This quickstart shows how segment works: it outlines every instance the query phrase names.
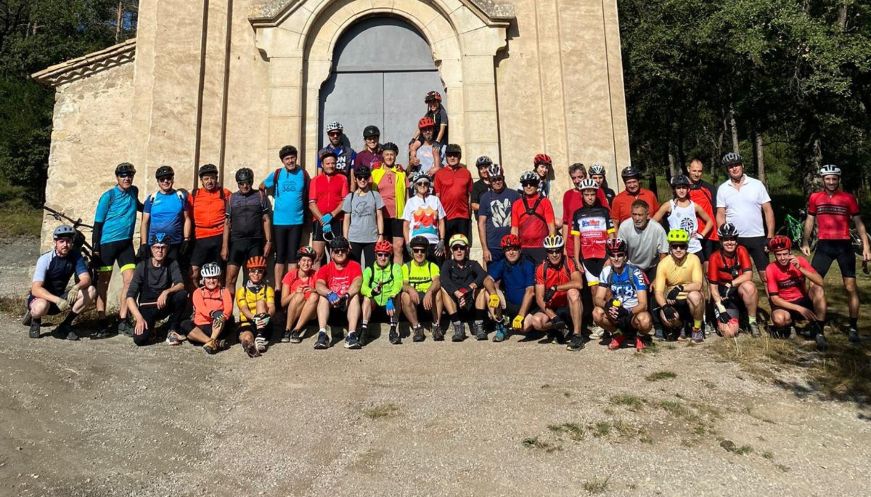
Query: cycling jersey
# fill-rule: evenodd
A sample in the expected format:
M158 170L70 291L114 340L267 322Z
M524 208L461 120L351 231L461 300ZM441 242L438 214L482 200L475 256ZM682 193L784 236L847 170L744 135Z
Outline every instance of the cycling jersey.
M264 301L267 305L274 302L274 290L271 285L263 284L253 285L250 281L236 292L236 302L239 309L247 308L253 315L257 315L257 302ZM240 312L240 322L247 322L248 320L244 313Z
M212 319L211 313L215 311L221 311L225 320L231 317L233 309L233 302L230 293L227 289L219 287L210 290L203 286L193 291L192 301L194 309L193 321L196 326L212 325Z
M709 261L708 272L707 276L710 283L715 284L721 284L730 283L745 272L752 271L751 260L748 252L745 247L738 245L735 253L730 256L726 255L722 249L713 253Z
M688 248L688 252L694 254L702 250L701 240L696 236L698 226L695 205L691 200L687 206L679 206L677 200L670 200L671 209L667 219L670 229L682 229L689 235Z
M274 205L273 222L274 226L288 226L304 224L305 220L306 200L307 192L310 182L310 178L308 174L301 166L297 166L292 172L283 167L278 169L266 177L263 183L265 188L273 190Z
M520 258L516 263L512 263L505 259L494 262L488 265L488 273L497 282L501 281L503 289L507 302L516 306L521 306L527 288L535 285L535 268L532 262L525 258Z
M150 216L148 235L149 241L155 233L166 233L169 244L177 244L183 242L184 211L187 207L187 194L179 190L172 190L166 193L158 191L147 197L142 211Z
M855 197L851 194L840 190L831 195L824 191L814 193L809 197L808 206L808 214L816 217L818 237L821 240L850 240L850 221L853 216L859 215L859 208Z
M612 298L619 300L624 308L631 311L638 305L638 291L648 291L648 282L643 272L637 267L627 263L619 272L611 266L604 267L599 277L589 274L587 276L587 281L590 286L598 285L611 291Z
M433 142L432 146L424 143L416 150L415 155L419 162L419 168L421 172L428 173L435 165L436 155L438 155L441 148L441 144L437 142Z
M446 220L455 219L469 219L471 214L469 200L473 182L472 177L467 168L463 165L458 165L457 169L449 166L441 169L435 174L433 186L436 193L439 197L446 212Z
M132 298L140 303L156 301L161 293L175 285L183 282L181 271L177 262L165 259L160 267L155 267L151 258L139 262L136 266L125 297Z
M395 297L402 291L403 273L401 265L391 263L386 267L382 268L377 263L364 269L361 293L364 297L370 297L380 306L385 306L388 300ZM380 292L375 296L373 289L380 289ZM395 305L400 303L394 302Z
M131 240L133 238L138 206L138 187L130 186L126 191L117 185L102 194L98 202L95 215L95 223L103 223L99 242L101 245L117 241Z
M430 194L425 198L416 195L407 201L403 215L403 219L409 223L409 234L411 238L418 236L425 236L431 245L439 242L439 219L444 219L446 214L442 204L438 198Z
M479 208L473 212L473 219L477 219L479 213L480 205L480 201L483 194L490 190L490 186L488 182L484 181L483 179L479 179L473 183L471 193L470 199L470 203L479 204Z
M339 268L333 260L319 269L316 276L316 281L323 281L329 289L337 294L341 297L348 293L348 290L356 278L362 277L362 273L361 266L355 261L348 260L342 268Z
M766 285L769 295L777 295L785 300L789 302L795 302L807 296L805 284L806 279L803 273L791 264L784 267L775 262L768 265L765 270L767 279ZM806 269L812 269L812 267L806 259L800 256L796 256L800 266Z
M257 190L251 190L247 195L237 192L227 199L226 206L226 216L230 221L230 239L234 240L256 238L262 240L265 236L263 225L263 216L270 214L270 205L265 194Z
M535 276L535 283L538 285L543 285L546 289L552 287L570 283L572 274L578 271L574 262L571 258L563 257L562 263L555 267L546 260L539 265L536 269ZM567 306L567 291L557 291L549 302L545 302L548 308L555 309Z
M392 168L383 167L372 171L372 181L381 195L389 217L392 218L401 218L403 214L407 196L407 177L401 166L396 165ZM396 237L401 237L401 234L392 234Z
M456 261L452 259L448 259L442 264L440 281L442 286L449 295L453 296L454 292L462 288L468 288L472 283L476 284L477 288L482 288L484 280L487 275L483 268L477 261L471 260L466 260L462 266Z
M715 195L713 187L714 186L702 180L696 183L691 183L689 190L689 194L690 200L700 207L709 217L715 223L715 215L714 211ZM716 224L705 238L709 240L718 241L719 237L717 231ZM697 217L697 224L699 232L703 231L706 225L700 217Z
M219 187L211 192L204 188L197 189L188 196L188 203L191 210L195 228L195 238L200 239L217 236L222 236L226 217L226 201L231 197L231 192L225 188Z
M616 195L611 203L611 215L617 226L624 220L631 217L632 203L638 200L644 200L649 206L649 212L651 216L659 210L659 204L657 199L651 190L640 188L634 195L625 190Z
M530 196L522 196L512 204L511 225L518 227L518 234L521 240L521 248L538 248L543 247L543 240L549 233L548 224L554 222L554 214L551 202L538 194Z
M285 274L282 280L283 285L287 285L291 294L295 294L302 288L307 288L304 292L304 298L308 298L315 287L316 272L312 269L304 276L299 276L300 269L295 269Z
M372 152L367 149L356 154L354 161L354 166L368 166L373 171L380 168L382 151L380 143L374 152Z
M668 256L662 259L657 266L656 275L653 285L655 292L659 294L664 293L666 289L674 286L692 283L702 283L704 275L700 259L694 254L687 254L683 260L678 264L673 256Z
M520 198L520 194L516 190L505 188L501 192L489 191L483 193L480 199L480 208L478 214L480 216L486 216L485 233L488 248L491 250L497 250L501 248L501 238L510 233L511 227L511 215L513 203Z
M582 192L574 188L565 192L563 197L562 206L563 210L562 217L563 226L571 228L573 221L575 212L584 205ZM606 195L604 190L600 187L596 192L598 201L601 206L608 208L610 213L610 202ZM572 236L568 236L565 241L567 254L573 254L574 246L574 240Z
M432 285L434 278L440 276L440 270L439 266L431 262L425 260L423 264L419 264L415 261L411 261L402 265L402 278L403 282L408 282L409 285L417 291L423 293L427 292Z
M583 206L576 211L573 217L571 235L579 237L581 259L601 259L607 257L605 245L607 240L615 231L608 209L598 205Z
M87 266L81 254L77 251L70 251L66 257L60 257L54 249L41 255L37 261L32 281L35 282L42 282L45 289L50 293L58 296L63 294L70 279L74 275L86 274L88 270Z
M348 182L346 177L340 174L326 175L328 174L322 174L315 177L311 182L309 190L309 202L314 201L322 215L332 213L340 204L349 191ZM338 219L342 218L343 214L340 212L333 218Z
M357 155L357 153L350 147L339 146L335 147L330 143L318 152L317 167L318 169L322 169L322 162L321 155L326 152L333 152L336 156L336 170L346 176L350 177L350 172L355 166Z

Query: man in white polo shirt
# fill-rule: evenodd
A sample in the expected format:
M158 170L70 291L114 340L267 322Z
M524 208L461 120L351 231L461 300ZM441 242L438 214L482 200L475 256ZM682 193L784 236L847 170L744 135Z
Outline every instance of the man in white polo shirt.
M729 179L719 186L716 197L717 225L721 226L727 222L732 223L739 232L738 243L747 249L762 281L766 281L765 269L769 262L767 243L774 235L775 227L773 210L771 206L771 199L763 183L744 174L743 160L738 153L726 153L722 159L722 164L727 170Z

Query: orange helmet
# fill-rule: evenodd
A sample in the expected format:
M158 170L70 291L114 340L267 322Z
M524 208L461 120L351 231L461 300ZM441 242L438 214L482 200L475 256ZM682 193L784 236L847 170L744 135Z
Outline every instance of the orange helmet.
M374 249L376 253L392 253L393 249L393 244L385 240L383 240L376 243Z
M247 260L246 264L246 268L250 270L251 269L266 269L267 263L265 258L261 256L253 256Z
M428 116L425 116L419 120L418 126L420 130L430 127L434 127L435 125L434 119Z

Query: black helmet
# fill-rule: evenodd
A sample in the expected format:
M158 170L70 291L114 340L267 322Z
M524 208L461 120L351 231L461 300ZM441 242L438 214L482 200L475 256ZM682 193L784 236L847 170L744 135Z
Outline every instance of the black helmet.
M492 160L487 156L481 156L477 159L476 164L478 168L484 167L488 167L493 164Z
M290 145L286 145L280 149L279 154L280 160L282 160L288 156L298 156L298 152L295 146Z
M212 174L218 175L218 168L213 164L205 164L199 168L198 176L201 178L204 176Z
M740 154L733 152L729 152L731 153L726 153L723 157L721 161L722 166L728 168L739 164L743 164L743 159Z
M682 186L689 187L690 183L689 179L686 175L680 174L682 175L677 175L672 177L670 181L671 187L675 187Z
M720 239L737 239L739 235L737 228L731 223L726 222L718 228L717 233Z
M409 245L413 248L426 248L429 246L429 242L426 237L418 235L418 236L413 237L410 241Z
M380 131L378 127L373 125L370 125L365 127L363 131L363 138L380 137Z
M350 249L350 243L345 237L340 235L336 235L330 243L331 250L343 249L347 250Z
M388 142L382 145L382 151L388 151L388 150L392 151L396 154L398 154L399 150L398 146L394 143L392 142Z
M122 162L116 166L115 173L116 176L119 176L123 174L135 174L136 172L135 168L132 163L126 162Z
M244 167L236 171L235 177L236 183L242 183L246 182L250 184L253 183L253 179L254 177L253 172L250 168Z
M633 178L640 179L641 175L640 171L639 171L631 166L629 166L622 170L621 176L624 180Z
M156 170L155 174L155 178L159 180L160 179L166 177L174 176L174 172L173 168L167 165L162 165Z
M456 144L448 144L446 147L445 155L453 155L451 154L462 156L462 153L460 145Z
M369 166L364 165L360 165L354 169L354 173L356 178L371 178L371 170Z

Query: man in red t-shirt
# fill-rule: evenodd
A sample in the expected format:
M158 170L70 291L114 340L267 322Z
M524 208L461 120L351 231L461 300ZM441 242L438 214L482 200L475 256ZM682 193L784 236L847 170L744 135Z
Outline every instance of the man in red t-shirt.
M810 331L815 337L818 350L825 351L828 345L823 333L826 316L827 306L823 286L823 279L804 257L791 255L792 244L788 237L778 234L768 242L769 253L773 253L776 261L766 268L766 284L772 309L771 318L776 331L775 335L788 336L790 326L797 320L807 320L810 324Z
M512 204L511 217L511 233L520 237L523 254L535 264L540 264L546 257L546 253L543 243L544 237L556 235L555 219L552 205L548 199L540 194L538 190L540 182L538 174L533 171L527 171L521 175L520 181L523 189L522 196Z
M441 202L446 212L445 229L445 236L448 240L455 234L462 234L468 238L471 234L471 225L470 196L473 184L473 179L466 166L460 163L462 155L461 146L454 144L448 144L445 151L447 167L438 170L434 177L434 188L435 194Z
M572 334L566 348L574 352L584 347L584 339L581 333L582 305L580 292L583 287L581 275L574 261L564 255L564 242L562 236L557 234L545 237L543 243L547 253L546 260L537 266L535 273L535 300L540 310L531 316L530 324L537 330L557 333L557 339L565 339L569 338L566 320L570 319L572 323Z
M737 336L739 323L738 298L743 302L748 314L749 331L753 337L760 337L756 316L758 303L758 292L752 280L752 263L746 248L738 244L738 231L732 223L726 223L718 229L722 248L711 254L707 270L710 291L716 310L718 329L727 338Z
M318 322L320 328L314 349L326 349L331 345L326 329L330 315L334 311L347 317L348 327L348 333L344 346L349 349L358 349L362 347L357 326L361 313L360 291L362 284L362 270L359 264L349 259L350 242L341 235L337 235L330 243L331 262L321 267L316 274L316 291L320 296L317 309Z
M716 220L714 209L716 196L714 186L702 179L703 171L703 163L698 159L693 159L687 168L687 175L690 180L689 196L691 201L702 208L708 215L711 220ZM713 228L705 237L702 241L703 266L707 272L708 260L717 247L719 241L718 230ZM702 232L705 227L704 221L699 217L697 217L698 232Z
M856 264L850 232L850 221L852 220L862 244L862 261L871 261L871 252L865 226L859 214L859 208L855 197L851 194L840 190L841 169L834 165L824 165L820 171L824 187L823 191L812 193L809 199L801 249L806 256L810 256L809 239L815 220L817 224L818 240L812 262L813 267L824 279L833 261L837 260L848 297L849 319L850 325L848 335L851 342L856 343L860 341L858 333L859 297L856 282Z
M214 262L223 265L221 257L221 250L223 243L223 235L226 218L226 205L232 193L218 183L218 168L212 164L204 164L199 170L201 188L197 188L187 198L194 225L195 244L190 258L191 270L191 282L198 282L200 278L200 269L205 263Z
M624 169L621 174L626 189L618 194L613 200L611 204L611 216L614 221L614 225L618 226L622 221L631 217L632 204L635 200L640 199L648 203L649 207L649 212L654 213L658 211L659 205L657 198L652 191L645 189L640 186L641 172L630 166Z
M321 155L322 173L312 179L309 188L309 208L314 218L312 232L313 247L316 253L315 266L319 267L323 257L326 242L342 233L343 225L342 202L344 198L349 192L347 177L342 174L337 174L336 164L337 158L335 152L328 150Z

